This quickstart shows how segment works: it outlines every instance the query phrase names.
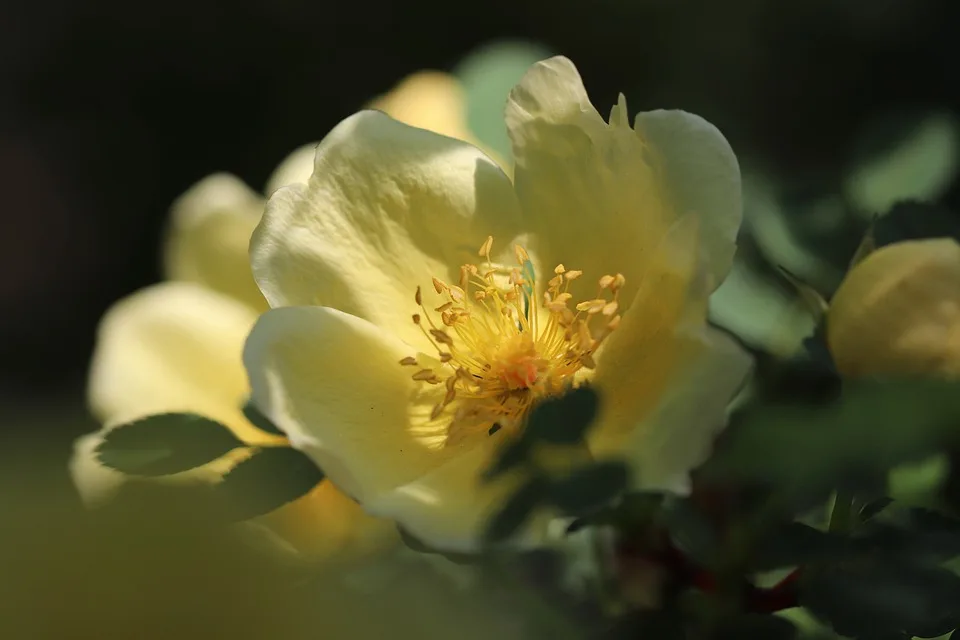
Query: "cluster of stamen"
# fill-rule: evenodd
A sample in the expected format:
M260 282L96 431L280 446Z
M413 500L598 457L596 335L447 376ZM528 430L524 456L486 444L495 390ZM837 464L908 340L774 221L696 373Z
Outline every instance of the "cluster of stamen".
M427 364L412 356L402 359L400 365L417 367L411 378L429 385L445 385L446 393L433 408L429 420L437 420L452 406L452 415L443 442L450 446L470 434L518 425L532 404L541 397L557 393L573 385L576 372L595 367L594 356L601 344L620 325L619 296L625 280L621 274L602 276L596 297L571 306L570 284L582 276L582 272L557 265L541 299L536 298L536 277L528 252L518 245L513 248L518 266L499 266L490 261L493 238L489 236L478 252L486 263L462 265L458 284L452 285L433 277L433 288L445 301L432 311L440 316L437 322L425 306L420 286L414 296L420 311L411 317L437 352L437 362Z

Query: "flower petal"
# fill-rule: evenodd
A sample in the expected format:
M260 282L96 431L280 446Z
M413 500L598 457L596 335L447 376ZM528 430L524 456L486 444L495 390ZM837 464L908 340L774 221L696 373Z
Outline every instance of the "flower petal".
M653 415L634 431L627 445L626 454L636 468L634 481L646 490L662 490L684 493L689 491L690 471L706 460L717 435L727 424L728 407L745 382L752 366L750 355L727 334L707 327L698 334L689 336L691 350L697 353L674 380Z
M717 285L729 266L734 234L740 222L739 171L725 141L714 128L696 116L679 112L656 112L639 118L637 132L630 128L624 96L612 111L609 126L590 103L577 70L567 58L555 57L535 65L510 95L505 115L514 148L516 189L528 222L546 246L539 248L547 265L561 262L595 276L620 272L627 277L624 299L632 300L648 259L674 222L684 214L694 213L702 218L701 227L712 236L704 241L708 269Z
M929 239L891 244L872 253L850 271L831 301L827 314L827 340L838 371L848 376L871 374L960 374L960 245L954 239Z
M406 530L431 547L449 552L472 552L478 550L483 532L490 517L494 515L519 486L520 478L515 475L503 477L490 482L482 482L481 475L494 459L497 442L489 438L483 445L477 447L412 482L401 486L366 505L368 511L376 515L396 519ZM533 518L513 542L521 545L530 544L540 540L546 535L548 519L544 516Z
M596 456L624 455L634 468L633 480L640 488L683 490L690 470L703 460L718 429L725 425L727 406L749 370L750 359L742 349L726 335L706 327L708 289L703 256L698 250L700 218L689 214L674 224L652 257L632 306L598 355L597 372L594 381L601 393L601 412L588 437L590 449Z
M104 422L123 422L152 413L175 411L198 412L229 424L242 420L240 408L248 387L242 366L242 350L245 338L256 318L256 312L240 302L192 283L177 282L160 284L143 289L120 301L109 310L101 322L91 367L88 392L93 413Z
M699 116L678 110L658 110L638 114L635 123L636 136L657 151L669 199L679 214L696 213L701 219L701 249L704 253L708 272L712 278L711 291L723 282L732 265L738 231L742 220L741 180L738 161L726 139L716 127Z
M318 142L313 142L301 146L287 156L273 172L267 181L264 193L268 196L281 187L293 184L306 184L313 170L313 162Z
M399 365L401 359L412 354L408 346L369 322L328 307L286 307L268 311L260 317L248 339L244 355L252 389L252 397L259 409L287 434L293 446L309 454L333 482L362 503L412 481L465 450L458 447L438 448L419 432L418 415L429 414L433 402L420 405L421 387L411 379L412 368Z
M192 187L175 201L172 208L164 255L165 268L169 279L198 283L230 296L256 309L263 309L267 306L252 277L248 252L251 234L259 221L265 200L236 177L222 173L209 176Z
M461 264L472 259L486 236L514 237L513 228L519 221L518 208L510 181L492 161L468 144L399 123L379 111L363 111L341 122L318 146L313 175L307 184L281 188L270 197L264 217L251 242L251 259L255 276L271 306L321 305L335 307L398 333L413 344L422 343L422 336L410 320L416 286L428 286L433 276L455 281Z
M653 255L632 306L599 354L595 382L602 397L599 417L588 436L590 450L597 456L624 456L632 466L634 486L648 490L686 491L691 470L706 458L716 434L726 423L726 409L746 377L752 363L747 353L727 335L706 326L709 275L705 273L704 255L698 251L700 217L688 214L675 223Z

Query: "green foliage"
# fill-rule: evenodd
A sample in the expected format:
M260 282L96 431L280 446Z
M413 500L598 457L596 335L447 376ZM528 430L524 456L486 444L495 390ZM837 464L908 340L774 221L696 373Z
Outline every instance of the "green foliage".
M841 483L886 471L897 464L918 460L960 437L960 386L956 382L931 379L903 379L897 380L864 379L845 382L839 397L827 403L806 404L783 400L758 403L745 409L733 419L720 449L708 466L712 478L770 484L787 493L824 493Z
M98 459L103 465L127 474L145 476L159 476L175 474L204 465L219 458L233 450L245 446L227 427L215 421L196 414L182 413L168 413L150 416L113 428L105 435L96 452Z
M531 517L538 506L542 505L548 493L548 484L541 478L534 477L523 484L502 506L488 522L483 536L485 541L493 544L505 541L521 528Z
M767 640L791 640L797 637L798 632L795 626L787 620L773 615L748 613L737 617L728 622L724 622L716 631L713 636L717 640L744 640L748 639Z
M817 616L829 622L838 633L855 638L869 638L893 632L926 638L932 638L948 633L960 624L960 577L944 568L903 563L881 555L847 558L837 564L819 567L807 573L802 581L801 603Z
M606 460L586 464L572 471L564 477L549 483L548 499L550 504L557 507L563 514L579 515L597 510L625 491L629 482L629 469L623 461Z
M268 418L256 407L251 398L243 406L242 410L244 415L251 424L262 431L275 435L284 436L286 435Z
M533 454L537 448L543 445L576 446L581 444L598 411L599 399L595 391L590 386L581 386L562 395L550 398L540 402L532 409L520 436L505 443L492 465L484 471L483 478L490 480L518 467L536 465Z
M629 485L630 473L626 464L618 460L591 461L571 469L560 475L541 466L536 453L546 448L562 457L565 450L574 453L585 446L584 438L598 411L600 399L590 386L581 386L562 395L542 401L533 408L519 437L506 443L493 463L482 475L487 481L510 471L519 471L529 478L489 521L484 538L491 543L503 541L517 531L539 507L548 507L562 515L579 516L599 510L625 492Z
M276 447L255 450L251 456L241 461L226 473L216 488L216 493L225 501L231 517L237 520L245 520L268 513L305 495L324 479L324 474L306 454L292 448Z
M947 237L960 241L960 216L943 206L916 201L901 201L894 205L886 215L876 218L871 226L871 233L878 248L897 242L930 238Z
M581 386L559 397L547 399L541 402L532 410L522 437L529 442L535 443L540 442L559 445L575 445L583 440L598 411L599 400L595 391L588 386Z

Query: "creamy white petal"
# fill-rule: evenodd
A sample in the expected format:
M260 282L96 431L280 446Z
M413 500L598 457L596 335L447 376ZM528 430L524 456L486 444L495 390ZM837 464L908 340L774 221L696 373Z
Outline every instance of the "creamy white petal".
M661 402L676 377L697 349L688 337L697 335L706 322L707 302L706 278L697 248L699 242L698 217L689 215L676 222L652 254L647 267L636 287L636 293L619 326L606 340L597 355L597 368L593 380L601 395L600 415L588 435L591 451L598 455L616 455L624 446L631 433Z
M534 64L510 93L505 113L508 130L520 132L529 122L539 120L553 124L571 124L600 127L604 125L602 118L590 101L578 71L568 57L556 56ZM514 146L524 146L526 140L522 137L512 139Z
M403 124L377 111L363 111L344 120L318 145L313 174L307 184L284 187L273 194L250 246L254 275L271 306L321 305L338 308L398 333L413 344L423 341L410 320L416 286L429 287L433 276L455 281L461 264L474 258L486 235L511 237L520 215L510 181L492 161L471 145Z
M738 231L742 220L742 205L740 171L737 159L726 139L716 127L699 116L679 110L658 110L638 114L634 123L637 136L656 151L669 200L680 215L694 213L701 218L701 248L705 256L707 272L712 276L711 290L716 289L726 276L732 265Z
M101 320L90 371L88 392L90 405L97 418L109 423L125 421L148 414L169 411L196 411L222 421L234 421L240 414L239 407L246 393L247 383L242 365L242 350L245 338L257 315L253 310L238 301L192 283L170 282L142 289L114 305Z
M690 471L707 459L718 433L727 425L727 408L744 384L752 366L752 360L739 344L725 333L706 327L693 339L700 344L697 354L675 378L654 414L632 433L624 453L633 464L635 471L634 482L645 490L662 490L685 493L689 490Z
M264 192L268 196L281 187L293 184L306 183L313 171L314 156L319 143L313 142L301 146L287 156L268 178Z
M650 256L674 222L685 214L696 213L702 220L702 227L712 235L702 246L716 286L727 271L740 214L739 175L736 163L723 137L701 118L680 112L658 112L639 118L637 132L630 128L624 96L612 111L610 124L605 123L589 101L576 67L566 58L552 58L534 66L510 95L505 115L516 157L515 180L517 192L528 224L542 239L538 248L547 264L562 262L587 274L581 285L583 295L601 275L620 272L628 279L623 299L631 300Z
M520 486L521 479L517 476L510 476L483 483L481 476L495 458L496 447L501 443L494 438L488 438L486 442L459 456L420 478L396 489L365 505L369 513L395 519L408 531L420 540L435 548L455 552L474 552L480 547L482 534L489 520L505 503ZM542 540L547 532L548 520L543 512L532 518L512 542L519 545L529 545Z
M408 346L375 325L335 309L320 307L284 307L263 313L249 336L244 354L255 404L285 432L294 446L311 456L333 482L363 504L398 486L409 483L467 449L459 447L439 448L421 432L423 413L429 414L436 397L423 398L425 386L411 380L414 367L401 367L399 360L414 353Z
M192 187L173 203L164 253L164 266L169 279L198 283L235 298L257 309L265 308L266 304L252 277L248 250L251 236L260 219L264 206L264 199L236 177L229 174L220 173L209 176Z

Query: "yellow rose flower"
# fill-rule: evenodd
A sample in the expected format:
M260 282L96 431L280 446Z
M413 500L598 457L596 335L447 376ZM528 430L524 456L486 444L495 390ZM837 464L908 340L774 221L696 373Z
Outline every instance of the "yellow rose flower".
M220 421L250 445L282 443L285 439L257 430L243 417L241 406L250 391L241 360L244 341L258 314L268 307L251 275L248 251L251 234L260 220L266 199L229 174L215 174L196 184L173 204L163 260L168 281L140 290L115 304L103 317L90 372L88 395L92 411L107 429L145 415L174 411L195 412ZM397 541L394 524L368 515L326 480L304 497L260 519L300 551L322 557L341 551L361 551ZM463 121L465 108L455 79L433 71L413 74L375 103L379 108L425 128L433 126L443 134L468 137ZM71 465L72 476L85 502L96 503L110 497L127 477L99 464L93 452L103 437L103 431L79 438ZM267 183L267 194L284 185L308 180L316 143L299 148L279 166ZM190 473L174 475L172 480L202 478L214 481L244 456L238 451Z
M885 246L869 254L848 273L832 299L826 317L826 335L829 348L839 373L852 377L873 374L929 374L953 376L960 375L960 244L950 238L904 241Z
M592 456L624 455L631 462L638 487L685 490L690 469L705 457L716 430L725 423L725 407L749 369L749 358L732 340L706 326L707 298L730 270L741 213L739 168L733 152L718 130L699 117L676 110L641 113L631 128L623 96L606 123L590 102L575 66L560 56L534 65L510 95L505 116L515 155L515 181L473 145L402 124L378 111L363 111L344 120L319 144L310 180L274 192L251 242L251 268L271 309L261 316L248 339L244 355L255 403L346 492L376 515L392 518L425 542L449 550L475 549L485 519L515 486L516 477L481 485L477 478L503 442L515 434L532 402L573 384L592 383L601 395L601 410L587 443ZM535 541L542 536L541 522L525 538Z

